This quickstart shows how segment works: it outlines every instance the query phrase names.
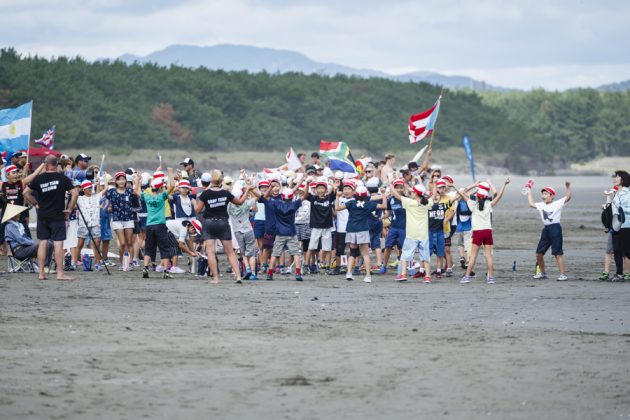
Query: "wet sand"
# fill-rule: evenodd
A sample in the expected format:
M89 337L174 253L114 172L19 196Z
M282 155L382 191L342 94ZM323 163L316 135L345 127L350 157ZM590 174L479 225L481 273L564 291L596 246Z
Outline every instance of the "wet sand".
M599 223L601 192L610 183L610 178L580 178L574 198L562 214L569 282L532 281L533 253L542 226L537 211L528 210L517 179L494 215L496 249L497 285L486 285L480 276L467 286L458 285L457 276L427 285L413 281L403 285L392 282L393 275L375 276L372 284L349 282L338 276L307 276L304 284L278 274L274 282L259 281L236 285L226 276L218 287L187 274L173 280L141 279L139 273L77 273L75 282L37 281L35 275L14 274L0 277L0 418L481 418L630 418L630 315L630 284L601 283L595 280L602 270L605 237ZM557 267L548 257L550 276L557 276ZM561 180L554 179L552 185L562 192Z

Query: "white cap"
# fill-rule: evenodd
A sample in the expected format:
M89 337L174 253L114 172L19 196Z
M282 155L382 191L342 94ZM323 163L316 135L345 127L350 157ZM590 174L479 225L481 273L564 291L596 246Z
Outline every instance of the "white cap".
M212 179L212 177L210 173L206 172L203 172L200 178L202 182L206 183L210 183Z

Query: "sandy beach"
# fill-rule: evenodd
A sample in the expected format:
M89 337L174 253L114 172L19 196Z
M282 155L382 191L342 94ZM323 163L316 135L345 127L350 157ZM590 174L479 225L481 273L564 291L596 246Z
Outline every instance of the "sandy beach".
M364 418L510 418L573 419L630 418L630 284L596 281L603 268L605 237L599 220L602 191L612 183L609 177L573 178L574 197L562 213L568 282L557 282L556 263L547 257L549 280L532 281L535 248L542 224L537 211L527 208L526 198L519 193L525 179L516 177L494 214L496 285L486 285L482 275L485 261L479 260L478 277L468 286L459 285L460 268L453 278L438 280L428 286L414 281L397 285L392 275L375 276L372 283L348 282L341 276L307 276L302 284L287 276L276 276L275 282L257 281L237 285L226 275L218 286L191 275L178 275L175 280L141 279L140 272L77 273L74 282L38 281L35 274L13 274L0 276L0 418L90 419L95 418L284 418L289 419ZM536 187L549 184L564 194L564 178L536 178ZM493 176L496 185L503 180Z

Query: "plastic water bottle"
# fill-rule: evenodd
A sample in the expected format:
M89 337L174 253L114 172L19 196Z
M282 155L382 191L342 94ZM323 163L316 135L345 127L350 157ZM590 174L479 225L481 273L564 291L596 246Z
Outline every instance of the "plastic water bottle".
M125 252L123 256L123 271L129 271L130 258L128 252Z
M534 180L533 179L529 179L522 189L521 191L522 195L527 195L529 191L530 191L534 184Z

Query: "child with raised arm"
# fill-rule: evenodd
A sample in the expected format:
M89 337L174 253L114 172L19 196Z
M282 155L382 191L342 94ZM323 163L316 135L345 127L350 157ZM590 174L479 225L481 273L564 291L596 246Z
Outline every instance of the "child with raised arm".
M369 252L370 236L368 222L368 218L371 213L377 209L387 209L386 198L383 194L382 203L378 204L371 200L367 188L363 185L356 187L355 194L356 199L347 201L345 204L340 204L339 200L340 192L335 203L335 211L348 210L348 222L346 228L346 242L350 247L350 255L347 269L346 280L353 280L353 271L355 259L359 256L358 253L363 257L366 270L366 275L363 280L366 284L371 282L371 265Z
M489 182L481 182L477 184L476 200L472 200L467 196L468 188L463 191L456 190L461 199L465 200L472 213L471 217L472 221L472 246L470 260L465 274L460 281L461 284L465 284L470 283L471 272L473 271L479 251L480 247L483 246L487 265L487 284L495 284L494 277L493 256L492 249L493 245L492 226L492 210L500 201L510 180L506 178L501 189L490 202L489 200L490 188Z
M547 279L545 270L544 255L550 247L557 262L560 274L557 281L566 281L568 278L565 273L565 269L563 255L563 240L562 229L560 223L562 209L564 205L570 201L572 193L570 187L570 182L565 182L566 191L564 197L554 201L556 194L555 190L550 187L545 187L541 191L542 202L534 202L532 191L529 188L528 195L528 200L529 206L539 211L544 225L536 251L536 257L537 265L540 271L533 276L534 279Z
M429 210L433 205L433 199L427 197L427 193L425 187L421 184L417 184L410 189L413 191L412 198L404 197L399 190L395 188L391 190L392 196L401 201L402 206L405 210L406 214L406 226L405 237L402 248L401 260L400 264L401 268L401 273L394 279L397 281L406 281L407 277L408 263L413 260L413 257L417 249L425 273L424 282L431 283L430 267L429 238Z

